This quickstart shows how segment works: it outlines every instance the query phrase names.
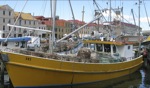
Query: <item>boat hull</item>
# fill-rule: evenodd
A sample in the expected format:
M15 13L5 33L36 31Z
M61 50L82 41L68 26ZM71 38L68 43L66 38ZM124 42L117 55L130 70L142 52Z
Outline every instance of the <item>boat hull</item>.
M2 54L7 54L9 61L4 63L6 63L6 68L14 87L19 88L24 88L43 87L43 88L51 86L52 86L73 85L78 84L94 82L112 79L115 78L127 75L132 73L139 69L142 65L143 61L141 56L137 58L130 61L115 63L114 65L113 63L107 64L91 63L71 62L62 61L58 60L48 59L45 58L45 59L33 56L24 55L5 52Z

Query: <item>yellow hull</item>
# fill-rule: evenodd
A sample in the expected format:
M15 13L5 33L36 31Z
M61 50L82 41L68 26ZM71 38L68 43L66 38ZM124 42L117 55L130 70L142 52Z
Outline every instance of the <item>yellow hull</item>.
M139 69L143 63L142 56L141 56L138 58L131 60L133 61L128 61L124 62L107 64L93 63L87 63L63 61L56 60L43 58L42 58L31 56L4 52L8 54L8 58L9 60L10 61L6 62L6 68L7 70L14 87L37 87L41 86L42 87L50 86L65 85L77 84L93 82L111 79L127 75L132 73Z

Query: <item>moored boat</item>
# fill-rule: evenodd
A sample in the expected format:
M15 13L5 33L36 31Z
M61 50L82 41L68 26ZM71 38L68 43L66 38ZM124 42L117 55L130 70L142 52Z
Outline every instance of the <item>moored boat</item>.
M7 71L12 83L15 88L43 88L52 86L73 85L100 81L107 80L123 76L128 75L136 71L141 67L143 62L142 55L140 55L135 52L133 47L134 43L123 39L123 41L109 40L95 39L91 39L93 40L85 40L83 41L84 45L86 48L82 48L78 53L77 55L75 54L59 55L54 52L50 54L49 53L41 52L27 51L25 50L13 49L10 51L1 51L1 58L2 60L5 64ZM92 21L82 26L66 36L55 43L57 43L61 40L62 40L81 29L90 23L101 17L102 16L99 16ZM53 36L52 37L52 39L56 39ZM53 28L54 30L54 25ZM53 35L54 33L51 34Z
M82 58L75 56L61 56L53 54L35 53L27 51L29 53L24 53L20 51L6 52L1 52L1 54L2 58L5 63L7 71L14 86L15 87L19 88L20 87L40 87L38 86L44 87L49 86L68 85L79 84L93 82L111 79L118 77L119 77L133 73L141 67L143 62L142 57L142 56L135 57L133 51L132 44L122 43L117 43L113 41L107 41L87 40L83 42L88 44L92 43L96 44L100 44L104 46L106 45L110 45L111 50L110 51L104 50L100 53L98 57L100 58L92 58L93 53L92 55L91 53L91 58L87 59L83 57ZM113 59L111 56L109 60L105 59L101 59L106 55L101 55L101 53L107 54L108 57L112 53L117 56ZM114 53L114 49L117 50L118 48L119 52ZM112 47L112 46L116 46L116 49ZM97 47L98 50L99 49L101 47Z

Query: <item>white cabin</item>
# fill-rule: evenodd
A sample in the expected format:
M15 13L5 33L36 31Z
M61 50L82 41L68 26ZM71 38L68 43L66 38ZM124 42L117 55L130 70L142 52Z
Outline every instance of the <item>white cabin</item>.
M40 38L39 37L31 36L30 35L31 40L27 42L27 49L30 50L34 50L38 47L40 47Z

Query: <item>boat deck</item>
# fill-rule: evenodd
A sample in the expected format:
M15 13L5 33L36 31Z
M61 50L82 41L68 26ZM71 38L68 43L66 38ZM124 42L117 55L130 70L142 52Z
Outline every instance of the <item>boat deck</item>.
M21 54L30 55L38 57L44 57L46 59L51 59L65 61L79 62L82 63L113 63L127 61L123 58L115 58L111 57L110 53L94 52L93 50L90 56L90 58L86 58L78 56L76 55L78 54L67 54L59 55L56 53L51 54L42 52L38 51L40 52L29 51L24 49L25 50L21 49L8 49L5 51L10 52L12 52Z

